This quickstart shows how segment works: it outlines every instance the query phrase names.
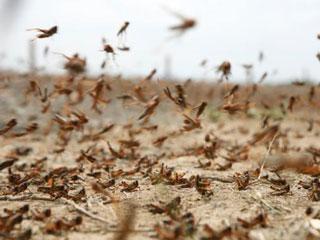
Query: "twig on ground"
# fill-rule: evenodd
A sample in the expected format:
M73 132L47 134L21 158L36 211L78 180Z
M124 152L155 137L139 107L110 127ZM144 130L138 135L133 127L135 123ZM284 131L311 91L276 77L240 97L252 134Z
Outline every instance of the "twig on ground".
M83 214L92 219L105 223L109 225L111 225L111 223L107 220L106 219L99 216L97 216L90 212L85 209L77 204L73 201L69 200L65 198L61 198L61 199L63 202L68 204L72 206L79 212Z
M234 181L234 179L230 178L225 178L214 176L216 177L203 177L209 179L213 181L217 181L225 183L233 183Z
M270 143L269 144L268 148L263 158L263 160L260 168L259 175L257 179L258 180L260 180L264 166L266 162L267 157L270 153L272 146L275 140L278 135L279 134L275 134L272 139Z
M63 202L72 206L78 211L83 214L92 219L105 223L109 225L108 228L107 228L103 230L107 232L113 232L118 233L124 230L120 229L116 229L114 228L115 226L111 223L105 219L101 217L97 216L83 208L74 202L70 200L63 198L59 199L63 201ZM149 228L145 228L147 229L130 229L130 232L154 232L154 230ZM87 232L90 233L91 231ZM98 230L96 231L100 231L100 230Z
M32 195L15 196L7 195L3 195L5 196L0 196L0 201L28 201L32 200L37 201L54 201L55 199L47 197L43 197Z

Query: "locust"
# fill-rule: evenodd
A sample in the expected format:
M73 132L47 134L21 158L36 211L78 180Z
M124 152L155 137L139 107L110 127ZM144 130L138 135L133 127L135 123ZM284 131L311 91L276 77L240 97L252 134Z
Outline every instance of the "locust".
M217 65L216 72L221 74L221 79L222 81L225 77L225 79L228 80L230 75L231 75L231 63L228 61L226 61L222 62L218 67Z
M126 21L125 21L117 33L117 36L119 36L125 33L130 24L130 22Z
M178 35L175 36L181 36L185 34L188 31L196 27L197 23L196 19L188 17L185 16L180 13L171 10L167 8L165 8L165 10L175 17L179 19L180 21L180 23L173 25L169 27L169 30L174 32Z
M40 33L37 36L36 34L36 38L42 39L43 38L48 38L54 35L55 34L57 34L58 30L58 26L54 26L48 29L37 28L27 29L27 31L36 31Z

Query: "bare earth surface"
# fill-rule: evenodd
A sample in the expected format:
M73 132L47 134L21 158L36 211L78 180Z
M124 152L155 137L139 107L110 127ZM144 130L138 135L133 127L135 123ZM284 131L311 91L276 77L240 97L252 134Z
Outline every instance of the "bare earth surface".
M202 126L186 131L183 112L196 121L196 110L182 109L162 93L165 82L151 87L144 83L146 101L135 99L123 100L117 97L125 94L139 98L125 80L105 80L113 90L104 90L103 99L111 99L108 103L99 102L100 114L91 109L92 98L88 95L95 83L83 83L90 87L84 87L85 100L75 104L73 102L78 96L55 94L49 96L49 100L41 101L38 90L25 95L31 77L13 77L3 76L1 97L1 129L5 129L9 120L15 118L18 123L0 137L0 238L7 239L97 239L296 239L320 239L320 218L319 213L320 187L316 176L320 174L317 156L320 156L317 99L308 100L309 85L300 87L287 85L280 94L275 86L255 93L271 106L263 107L258 97L248 98L252 104L249 109L239 110L232 114L220 107L230 101L244 103L242 96L247 90L230 98L223 98L231 87L227 85L224 93L217 96L217 90L211 97L209 88L202 94L196 94L207 86L194 84L185 88L186 99L194 107L205 101L209 104L199 118ZM156 94L160 95L160 103L148 119L138 119ZM42 93L47 85L49 93L54 92L53 81L45 81L39 78L38 82ZM293 94L300 96L292 111L288 110L289 98ZM88 121L84 123L73 112L84 113ZM74 83L62 86L78 93ZM51 102L48 112L40 113L47 101ZM27 129L31 123L38 123L36 130ZM13 160L11 166L4 166L3 162ZM174 84L168 84L174 96ZM63 117L62 121L57 121L56 114ZM30 209L20 210L26 203ZM264 127L262 121L269 116ZM50 208L51 214L43 214ZM281 112L280 102L284 104Z

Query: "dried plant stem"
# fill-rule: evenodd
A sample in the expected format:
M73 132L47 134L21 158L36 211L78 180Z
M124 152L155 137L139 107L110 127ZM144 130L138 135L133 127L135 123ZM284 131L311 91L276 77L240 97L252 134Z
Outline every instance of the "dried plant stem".
M55 199L47 197L43 197L32 195L17 196L3 195L5 196L0 196L0 201L28 201L32 200L39 201L54 201Z
M278 134L275 134L272 139L270 143L269 144L268 148L263 158L263 160L260 168L259 175L257 179L258 180L260 180L262 173L264 167L266 162L267 157L270 153L272 146Z
M108 232L112 232L119 233L123 231L122 229L116 229L114 226L114 225L104 218L97 216L94 214L88 211L74 202L65 198L64 198L59 199L63 201L63 202L72 206L79 212L94 220L96 220L105 223L109 225L107 229L104 229ZM130 232L152 232L155 230L147 228L145 229L130 229Z
M90 218L110 225L112 224L107 220L106 219L96 215L88 211L74 202L74 201L69 200L65 198L61 198L61 199L63 202L68 204L72 206L79 212L85 215Z
M214 176L212 177L203 177L211 180L214 181L216 181L226 183L233 183L234 181L234 179L232 178L225 178Z

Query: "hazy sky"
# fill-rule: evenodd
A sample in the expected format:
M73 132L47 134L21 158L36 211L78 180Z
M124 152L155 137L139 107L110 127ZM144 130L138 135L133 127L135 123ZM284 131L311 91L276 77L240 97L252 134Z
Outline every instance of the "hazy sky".
M55 25L59 25L59 33L52 38L37 40L38 58L38 65L44 65L51 71L61 71L63 60L60 56L52 54L45 60L41 54L45 46L49 46L51 51L62 52L68 55L78 52L83 56L87 57L90 73L100 73L99 66L105 57L104 53L99 51L101 47L101 38L105 37L112 45L117 45L116 32L125 20L131 21L125 42L131 47L131 52L119 52L116 57L116 63L110 63L108 70L115 73L134 74L146 75L152 68L157 68L162 75L164 71L164 60L166 56L170 56L172 64L172 73L178 77L209 78L215 76L214 67L226 59L233 64L232 79L242 79L245 74L240 64L255 64L254 74L258 77L265 71L271 73L277 71L269 80L310 77L320 81L320 63L315 56L320 49L320 41L315 37L320 31L320 0L170 0L35 0L0 0L0 52L5 53L7 57L0 62L0 66L20 67L25 65L19 59L27 57L27 41L33 37L34 33L25 30L34 27L41 27L46 28ZM168 31L168 27L177 23L178 19L165 11L164 7L172 9L197 19L199 25L182 37L168 40L172 34ZM265 53L265 61L260 65L257 60L260 50ZM204 59L208 59L208 69L200 68L199 63ZM16 10L10 6L14 2L19 3L20 9Z

